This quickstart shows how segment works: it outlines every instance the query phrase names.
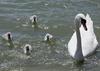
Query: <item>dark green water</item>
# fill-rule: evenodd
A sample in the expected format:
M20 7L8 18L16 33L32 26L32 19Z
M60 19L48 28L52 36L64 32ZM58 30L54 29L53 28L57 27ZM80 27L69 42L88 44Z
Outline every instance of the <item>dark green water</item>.
M71 35L72 35L73 31L73 22L74 18L77 13L85 13L83 14L89 13L91 17L94 22L94 28L98 41L100 41L100 0L0 0L0 36L9 31L12 32L13 37L13 41L16 48L10 49L9 48L7 44L3 41L1 37L0 38L0 71L99 71L100 69L100 49L98 49L96 54L88 58L87 59L83 65L84 66L78 67L77 67L73 64L73 60L72 59L69 55L66 47ZM51 33L54 37L56 40L56 44L51 46L43 42L42 41L46 33ZM21 47L26 44L27 43L31 44L33 49L31 57L29 58L23 53L23 49ZM43 29L36 29L32 28L32 24L29 21L29 17L33 15L37 15L38 19L38 25ZM49 29L44 29L47 28Z

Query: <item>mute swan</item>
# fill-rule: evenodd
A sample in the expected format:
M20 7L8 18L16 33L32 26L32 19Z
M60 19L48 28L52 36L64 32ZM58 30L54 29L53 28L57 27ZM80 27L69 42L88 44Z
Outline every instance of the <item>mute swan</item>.
M97 47L98 43L98 42L95 35L93 27L93 22L90 17L88 13L86 16L83 14L77 14L74 21L75 25L75 31L72 36L69 42L68 43L68 49L69 53L75 60L79 61L83 61L85 57L93 53Z
M44 38L44 41L50 41L53 37L51 34L47 33Z
M5 40L10 41L12 40L12 37L11 32L8 32L3 35L2 36Z
M24 49L24 53L27 55L30 55L32 50L32 48L30 44L26 44L23 49Z
M31 26L36 26L37 24L37 17L38 16L34 15L30 17L30 21L31 21L33 25Z

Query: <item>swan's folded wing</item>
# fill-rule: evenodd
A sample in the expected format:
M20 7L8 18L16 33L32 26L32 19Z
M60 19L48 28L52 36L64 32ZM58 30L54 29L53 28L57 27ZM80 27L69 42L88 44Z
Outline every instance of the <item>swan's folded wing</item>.
M86 23L87 21L86 25L88 26L88 25L92 27L93 29L93 22L89 14L87 14L86 17Z
M88 29L85 33L84 29L83 31L81 27L81 31L82 43L83 55L86 56L93 52L93 50L94 52L97 47L98 43L98 42L95 35L93 27L93 22L90 16L89 15L88 13L86 16L86 22L87 20L86 26L87 24Z
M68 50L71 56L74 58L74 57L76 50L77 46L76 48L77 41L76 36L76 32L74 32L69 42L68 43Z
M86 17L87 21L87 25L91 26L88 28L92 30L91 31L94 33L92 33L94 38L94 47L95 47L99 45L97 40L96 36L93 30L94 30L93 27L93 22L89 14L87 14Z

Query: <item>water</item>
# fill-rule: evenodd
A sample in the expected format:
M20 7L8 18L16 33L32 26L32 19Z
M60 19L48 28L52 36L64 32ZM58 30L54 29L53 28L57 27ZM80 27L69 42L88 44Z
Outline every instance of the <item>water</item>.
M92 19L94 22L94 28L98 41L100 40L100 26L99 22L100 16L100 0L0 0L0 36L9 31L12 32L14 45L15 45L15 48L11 49L9 49L9 47L7 43L2 40L2 37L0 37L0 71L99 71L100 69L100 49L98 49L96 54L88 58L85 62L81 67L78 67L73 64L73 61L69 55L66 47L71 35L72 35L73 31L73 22L74 18L77 13L89 13L92 18ZM56 44L54 45L49 45L43 42L42 41L46 33L51 33L54 37L56 40ZM29 22L29 17L33 15L35 15L34 14L38 16L38 23L42 30L40 29L36 29L32 28L32 24L30 23ZM31 56L29 57L24 54L22 47L27 43L28 43L32 45L33 50Z

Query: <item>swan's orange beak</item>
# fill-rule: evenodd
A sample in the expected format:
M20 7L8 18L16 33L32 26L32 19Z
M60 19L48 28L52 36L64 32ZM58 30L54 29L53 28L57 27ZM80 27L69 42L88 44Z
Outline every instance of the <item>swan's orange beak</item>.
M81 23L86 31L87 31L86 20L81 18Z
M84 29L87 31L87 27L86 24L83 24Z

